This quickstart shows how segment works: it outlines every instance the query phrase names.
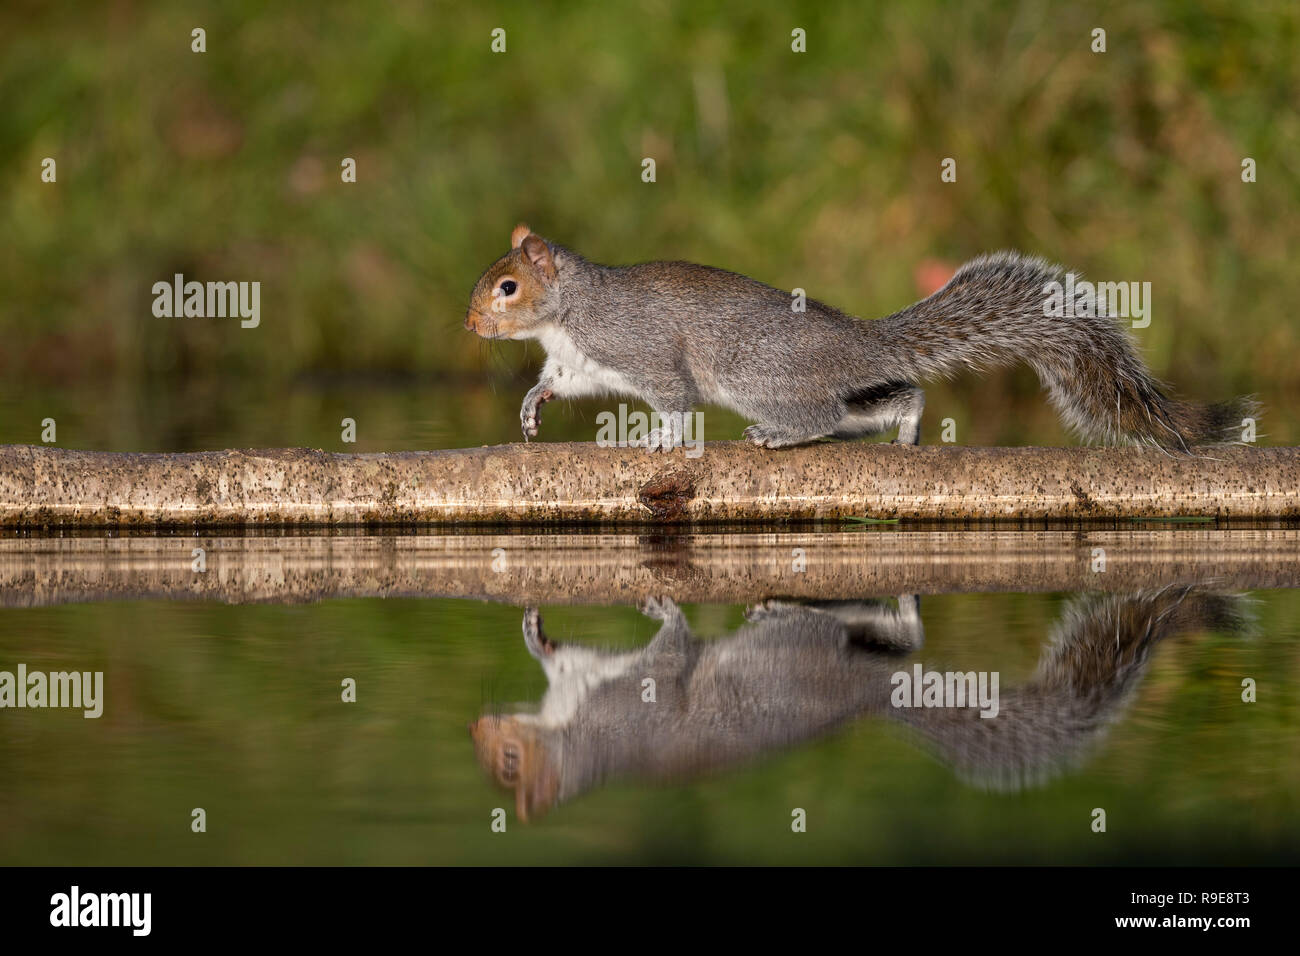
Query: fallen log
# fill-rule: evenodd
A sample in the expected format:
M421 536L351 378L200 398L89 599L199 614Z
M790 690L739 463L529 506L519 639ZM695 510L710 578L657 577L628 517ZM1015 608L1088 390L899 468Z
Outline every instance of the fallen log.
M47 530L78 527L169 528L326 527L440 524L716 524L839 519L857 517L938 521L1161 518L1275 519L1300 517L1300 448L1209 448L1198 456L1174 456L1152 448L984 448L847 443L768 451L743 442L708 443L697 458L584 443L536 443L429 452L342 454L306 449L251 450L166 454L88 452L40 446L0 446L0 527Z
M1300 529L1192 529L1183 530L939 531L800 532L697 534L337 534L217 536L0 537L0 606L25 607L109 600L194 600L227 603L300 603L342 598L466 598L516 604L635 604L651 594L694 603L755 603L766 598L849 599L914 594L1099 590L1125 592L1181 584L1202 584L1237 590L1300 587Z

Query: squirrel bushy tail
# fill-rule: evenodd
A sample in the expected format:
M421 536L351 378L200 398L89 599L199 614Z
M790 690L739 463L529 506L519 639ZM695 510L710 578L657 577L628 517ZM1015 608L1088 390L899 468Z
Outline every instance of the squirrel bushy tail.
M1064 270L1041 259L1003 252L976 258L962 266L945 286L924 300L876 323L885 350L903 363L911 380L950 376L964 369L978 370L1024 362L1035 370L1067 425L1091 440L1142 442L1185 453L1192 445L1239 441L1243 419L1257 414L1257 403L1246 397L1206 406L1171 399L1140 358L1131 339L1100 304L1093 315L1050 316L1045 308L1048 283L1065 281Z
M1211 630L1246 638L1255 629L1251 607L1241 596L1196 586L1176 585L1132 594L1085 594L1069 601L1030 682L1001 692L997 719L984 720L971 708L900 709L894 714L927 737L965 779L982 788L1006 791L1044 783L1078 763L1121 715L1138 688L1153 649L1160 640L1188 631Z

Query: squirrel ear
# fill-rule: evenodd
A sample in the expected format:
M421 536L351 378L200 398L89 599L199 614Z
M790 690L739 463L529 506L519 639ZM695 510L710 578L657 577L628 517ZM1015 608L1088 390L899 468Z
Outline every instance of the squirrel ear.
M520 223L513 230L511 236L511 248L516 249L521 247L525 238L532 232L526 223Z
M534 234L529 234L522 241L521 248L527 259L548 279L552 279L557 275L551 252L544 240Z

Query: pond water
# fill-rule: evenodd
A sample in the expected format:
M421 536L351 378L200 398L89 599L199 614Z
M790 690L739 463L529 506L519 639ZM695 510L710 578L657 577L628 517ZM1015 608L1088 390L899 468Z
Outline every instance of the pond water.
M1008 532L941 528L730 532L715 534L527 534L0 538L0 673L102 673L101 716L50 706L0 709L0 862L53 864L810 863L1293 863L1300 859L1300 530L1209 527ZM191 829L199 807L207 830Z

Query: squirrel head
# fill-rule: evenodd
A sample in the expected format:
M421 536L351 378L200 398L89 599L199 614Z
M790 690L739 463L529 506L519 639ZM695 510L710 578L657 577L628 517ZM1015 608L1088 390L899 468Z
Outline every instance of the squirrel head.
M538 729L515 716L505 715L489 715L471 723L469 729L480 764L500 787L515 792L517 817L524 822L539 818L559 801L560 779L556 763Z
M532 233L527 225L520 223L511 234L511 251L491 265L481 276L472 293L464 326L484 338L520 339L534 337L539 327L553 321L559 311L558 273L552 248L544 239Z

